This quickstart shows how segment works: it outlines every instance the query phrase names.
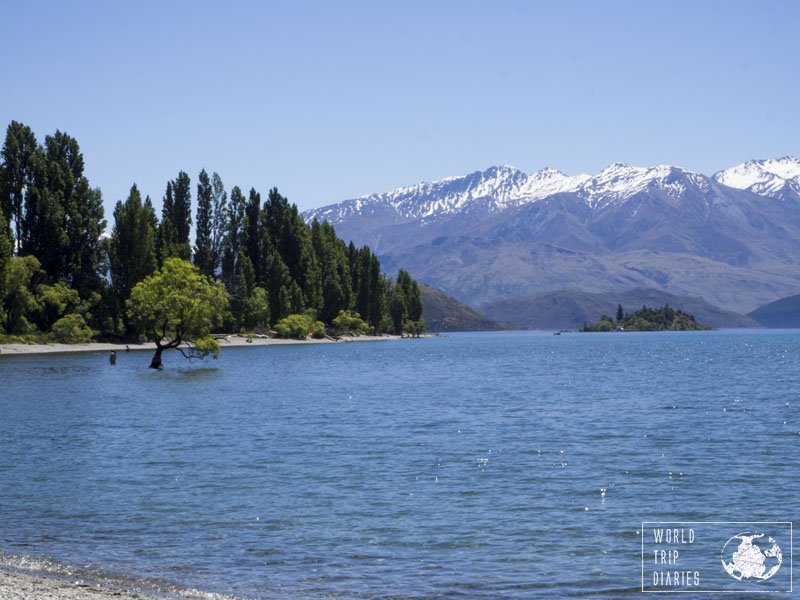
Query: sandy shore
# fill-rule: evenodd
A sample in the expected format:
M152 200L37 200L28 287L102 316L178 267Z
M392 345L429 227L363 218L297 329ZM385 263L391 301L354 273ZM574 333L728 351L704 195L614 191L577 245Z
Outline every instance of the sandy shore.
M114 349L118 353L124 353L128 348L132 351L139 350L155 351L155 345L151 343L134 344L97 343L93 342L80 344L0 344L0 355L42 354L76 352L86 352L107 353ZM222 349L229 347L250 347L271 345L322 344L376 341L383 341L400 338L397 336L373 336L343 337L337 341L329 339L311 339L303 340L268 338L255 337L250 339L237 335L231 335L218 340Z

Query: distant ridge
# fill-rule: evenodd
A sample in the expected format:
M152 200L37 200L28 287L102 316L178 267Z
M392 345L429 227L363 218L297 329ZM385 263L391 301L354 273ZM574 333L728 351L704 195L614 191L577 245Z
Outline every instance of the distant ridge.
M800 328L800 295L793 296L781 299L761 307L747 314L747 316L753 319L763 326L769 328Z
M429 332L481 331L492 331L502 329L502 327L481 315L474 310L441 291L420 283L420 288L423 307L423 316L426 322L426 327Z
M568 175L549 167L530 174L510 166L498 166L464 175L411 185L384 193L372 194L303 213L306 220L329 220L341 237L371 248L390 272L400 268L474 307L500 300L566 289L578 289L591 293L619 292L638 287L652 288L683 297L701 297L714 306L742 314L778 299L800 293L800 161L790 156L776 159L752 160L709 176L669 164L644 168L616 162L594 175Z
M654 308L666 305L692 315L698 321L716 328L741 328L758 327L758 323L751 318L715 307L699 298L683 297L652 289L638 288L619 293L589 293L565 290L503 300L484 305L481 310L489 318L499 321L505 321L526 329L575 329L595 322L603 315L614 317L619 303L627 314L646 306Z

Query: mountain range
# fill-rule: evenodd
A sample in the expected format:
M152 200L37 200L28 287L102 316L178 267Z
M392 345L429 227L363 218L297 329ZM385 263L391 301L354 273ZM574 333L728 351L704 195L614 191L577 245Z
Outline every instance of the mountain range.
M372 247L389 272L404 267L415 277L475 307L491 302L561 290L602 293L648 288L682 296L698 297L726 310L744 314L772 301L800 293L800 161L792 157L752 160L709 176L667 164L646 169L615 162L595 175L570 175L548 168L529 174L508 165L353 199L305 212L306 220L329 220L341 237Z

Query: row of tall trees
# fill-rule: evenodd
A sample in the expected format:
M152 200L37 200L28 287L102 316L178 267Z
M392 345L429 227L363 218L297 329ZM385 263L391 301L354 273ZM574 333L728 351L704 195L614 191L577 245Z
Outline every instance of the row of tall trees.
M303 314L331 326L339 316L357 314L372 331L417 332L424 327L418 284L403 270L394 282L381 272L379 260L369 248L343 242L328 222L306 225L295 206L273 188L264 198L253 188L246 194L236 185L228 191L217 173L200 172L194 190L189 175L182 171L166 185L159 217L149 196L144 198L134 183L126 200L116 202L110 236L103 236L106 227L100 190L92 188L84 174L84 165L77 141L59 130L40 146L30 128L14 121L8 126L0 167L0 322L5 333L49 332L63 317L84 335L89 328L107 335L134 337L141 334L139 322L129 315L125 304L135 286L173 257L191 261L201 275L223 283L229 299L224 328L235 331L270 327L290 315ZM193 221L192 192L197 195ZM194 245L191 241L192 224L195 228Z

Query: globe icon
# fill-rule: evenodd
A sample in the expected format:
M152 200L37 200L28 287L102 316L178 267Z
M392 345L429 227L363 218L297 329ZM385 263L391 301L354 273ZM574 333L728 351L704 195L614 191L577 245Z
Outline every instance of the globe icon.
M731 537L725 544L721 553L721 561L724 569L731 577L739 581L746 580L764 581L769 579L777 573L782 563L782 554L781 549L773 538L763 533L744 532Z

